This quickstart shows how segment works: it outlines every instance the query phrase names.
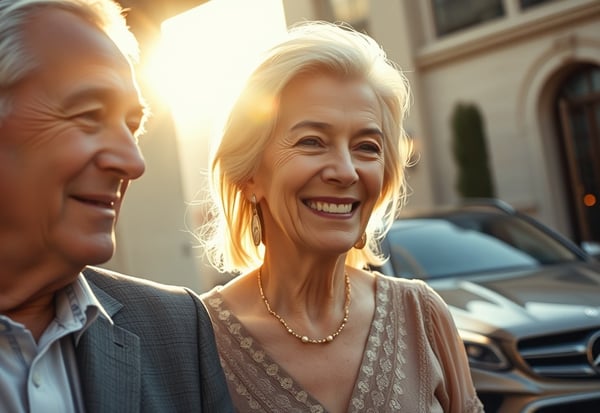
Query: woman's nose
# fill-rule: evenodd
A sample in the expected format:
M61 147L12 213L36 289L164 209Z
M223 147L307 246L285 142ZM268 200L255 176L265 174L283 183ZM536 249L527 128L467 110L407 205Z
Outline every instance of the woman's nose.
M349 150L345 149L341 150L337 150L332 152L323 171L322 175L324 180L331 183L342 186L349 186L355 183L358 179L358 175L353 157Z

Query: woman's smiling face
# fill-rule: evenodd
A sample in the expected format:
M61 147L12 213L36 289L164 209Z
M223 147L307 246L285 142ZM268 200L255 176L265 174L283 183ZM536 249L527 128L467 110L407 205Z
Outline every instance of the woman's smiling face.
M364 231L372 211L381 193L384 176L384 159L381 109L374 92L367 82L357 79L346 79L324 74L313 74L296 78L285 87L281 96L278 119L274 133L265 150L260 167L247 186L248 195L254 193L260 203L264 224L266 246L291 244L298 248L320 251L326 253L345 253L355 244Z

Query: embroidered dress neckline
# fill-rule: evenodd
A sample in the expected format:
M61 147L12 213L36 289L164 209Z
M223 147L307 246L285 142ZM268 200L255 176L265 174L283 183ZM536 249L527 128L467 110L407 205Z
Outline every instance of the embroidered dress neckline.
M267 375L278 382L278 386L288 392L290 397L305 405L310 413L328 413L318 400L301 387L289 373L263 349L261 343L252 336L245 327L226 305L220 292L221 288L217 288L214 295L209 299L209 305L217 311L220 320L237 342L238 348L260 365ZM389 286L380 275L375 275L375 311L369 329L369 336L362 355L360 367L348 408L348 412L360 411L370 387L369 382L372 378L370 373L376 369L372 366L375 361L373 354L377 354L377 348L382 344L381 336L388 310L387 297Z

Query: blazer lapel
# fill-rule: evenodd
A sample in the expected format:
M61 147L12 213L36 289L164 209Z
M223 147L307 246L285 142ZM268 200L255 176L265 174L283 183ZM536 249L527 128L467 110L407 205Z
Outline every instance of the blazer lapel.
M139 411L141 374L139 340L138 336L110 322L105 318L100 316L81 337L76 349L78 365L86 411L90 413L120 411L135 412ZM90 282L90 286L111 318L123 305Z

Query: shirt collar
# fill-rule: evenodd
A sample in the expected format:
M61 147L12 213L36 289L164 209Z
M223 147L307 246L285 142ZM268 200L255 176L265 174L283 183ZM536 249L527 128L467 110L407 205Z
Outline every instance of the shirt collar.
M108 314L90 287L87 281L81 272L75 281L57 293L55 304L57 322L66 328L74 332L75 343L78 343L81 336L94 321L100 316L104 317L109 323L114 324L112 319Z

